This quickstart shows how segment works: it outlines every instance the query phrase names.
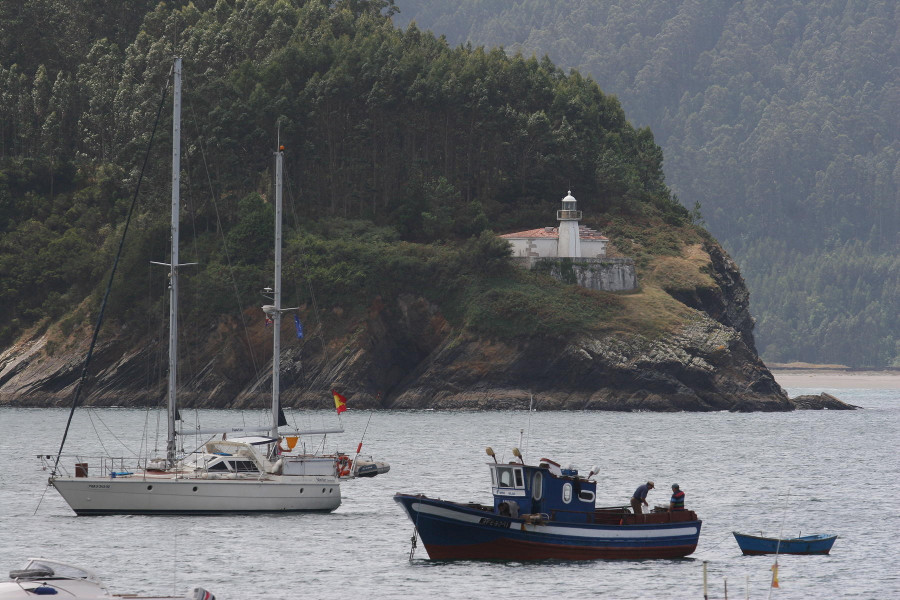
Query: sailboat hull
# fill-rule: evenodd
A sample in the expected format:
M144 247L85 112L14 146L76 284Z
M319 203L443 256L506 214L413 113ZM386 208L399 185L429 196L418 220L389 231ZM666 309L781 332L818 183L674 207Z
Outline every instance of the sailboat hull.
M61 477L51 480L54 486L77 515L148 514L207 514L276 512L332 512L341 505L340 485L332 481L319 481L314 477L304 477L302 481L285 481L283 477L262 481L185 479L147 477L139 476L109 478Z

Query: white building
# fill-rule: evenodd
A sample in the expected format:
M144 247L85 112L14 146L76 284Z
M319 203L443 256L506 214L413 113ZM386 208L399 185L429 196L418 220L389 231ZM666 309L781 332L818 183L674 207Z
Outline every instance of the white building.
M507 240L512 246L514 257L547 257L598 258L605 257L608 239L595 230L579 224L582 214L576 207L576 201L570 191L566 197L562 199L562 208L556 212L560 223L558 227L546 227L501 235L500 237Z

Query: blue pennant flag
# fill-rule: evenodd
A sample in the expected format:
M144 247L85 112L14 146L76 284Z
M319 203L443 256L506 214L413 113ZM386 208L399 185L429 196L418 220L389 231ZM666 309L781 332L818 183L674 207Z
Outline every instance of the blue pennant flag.
M294 319L297 337L298 339L302 339L303 337L303 328L298 316L295 313L294 318Z

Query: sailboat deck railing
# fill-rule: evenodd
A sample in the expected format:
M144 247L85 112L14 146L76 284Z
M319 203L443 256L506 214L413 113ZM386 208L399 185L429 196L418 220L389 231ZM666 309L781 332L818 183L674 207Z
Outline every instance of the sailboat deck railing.
M140 460L131 457L90 456L77 455L61 455L56 467L62 476L72 476L66 465L71 463L74 467L74 473L75 477L99 476L110 477L118 475L132 474L135 470L144 468ZM44 470L53 470L56 455L38 455Z
M91 456L85 455L61 455L56 468L59 476L70 477L74 474L66 466L73 465L75 477L106 477L113 478L119 476L127 476L146 471L149 465L146 460L133 457L112 457L104 455ZM56 455L36 455L42 464L42 469L52 471L56 462ZM154 471L151 465L149 470Z

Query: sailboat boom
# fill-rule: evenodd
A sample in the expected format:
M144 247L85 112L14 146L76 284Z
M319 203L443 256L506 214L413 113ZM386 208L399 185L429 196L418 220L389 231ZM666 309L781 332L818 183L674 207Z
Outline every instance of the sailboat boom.
M271 430L267 428L252 428L235 427L231 428L216 428L194 429L181 430L176 433L181 436L194 435L210 435L240 433L241 434L268 434ZM285 436L319 435L334 433L344 433L344 428L324 428L322 429L314 429L286 432L278 435Z

